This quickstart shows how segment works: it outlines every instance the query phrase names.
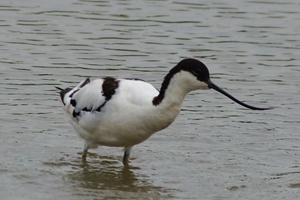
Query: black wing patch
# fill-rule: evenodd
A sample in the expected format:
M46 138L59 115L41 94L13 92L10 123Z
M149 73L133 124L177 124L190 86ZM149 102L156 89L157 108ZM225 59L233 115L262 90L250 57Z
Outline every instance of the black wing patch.
M76 112L74 108L74 110L72 114L73 117L77 119L81 114L81 112L100 112L101 110L105 105L112 97L115 94L116 90L119 86L119 80L116 79L111 77L107 77L102 80L104 80L102 84L102 96L106 97L105 98L105 102L95 109L92 105L85 107L82 109ZM72 99L70 103L71 103L75 108L77 103L75 99Z
M102 85L102 93L105 98L106 101L110 100L113 95L115 94L115 90L119 87L119 80L117 80L114 78L110 77L106 77L105 79L104 77L104 81Z

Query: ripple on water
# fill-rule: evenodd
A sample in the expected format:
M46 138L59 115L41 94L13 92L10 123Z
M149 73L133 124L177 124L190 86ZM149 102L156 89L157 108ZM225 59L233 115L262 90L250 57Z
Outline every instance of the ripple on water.
M44 2L26 0L12 2L6 1L0 2L0 22L1 32L0 55L0 127L1 131L0 150L2 154L0 162L1 186L0 199L114 199L200 199L241 199L298 199L299 149L299 48L299 4L297 0L279 1L196 1L117 1L73 0ZM174 124L133 149L130 168L123 168L121 161L122 150L113 148L100 148L89 155L87 162L83 163L78 152L82 151L83 142L76 135L73 129L65 120L53 86L75 85L85 77L95 77L111 76L142 79L148 81L158 88L166 72L181 59L187 57L200 58L209 68L214 82L245 102L258 106L276 106L276 109L266 112L250 111L240 107L214 91L196 91L187 96L180 114Z

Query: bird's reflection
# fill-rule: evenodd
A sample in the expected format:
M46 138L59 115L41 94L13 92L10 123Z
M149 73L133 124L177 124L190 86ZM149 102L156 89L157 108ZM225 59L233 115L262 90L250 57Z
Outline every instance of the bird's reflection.
M128 197L142 197L154 199L158 199L162 198L167 199L170 197L169 190L165 188L154 186L150 178L140 172L141 169L130 164L127 166L123 166L120 157L114 156L101 156L93 154L89 154L87 160L82 160L78 155L75 157L65 156L57 162L51 162L51 165L56 165L64 168L68 173L63 178L66 183L71 185L77 195L83 196L88 195L92 195L98 197L114 196L115 199L123 198L125 194Z
M133 170L137 170L140 168L134 167L130 165L126 166L122 166L122 163L119 162L119 158L101 156L99 160L82 160L82 169L74 173L68 175L69 179L79 181L81 187L91 189L116 189L121 190L129 187L134 188L140 186L138 179L133 171Z

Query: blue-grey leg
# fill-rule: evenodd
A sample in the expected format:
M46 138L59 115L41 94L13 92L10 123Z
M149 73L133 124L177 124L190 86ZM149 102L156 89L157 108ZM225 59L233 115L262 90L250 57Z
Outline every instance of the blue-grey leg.
M129 158L130 154L130 149L131 151L132 146L128 147L125 147L124 150L123 163L125 166L128 165Z
M82 154L82 158L85 159L86 159L86 158L88 151L89 147L90 148L88 144L86 142L84 145L84 149Z

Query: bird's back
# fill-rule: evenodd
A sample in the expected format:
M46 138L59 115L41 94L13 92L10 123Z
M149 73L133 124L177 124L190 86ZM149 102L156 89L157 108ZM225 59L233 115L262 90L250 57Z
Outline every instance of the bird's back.
M69 118L71 123L80 136L86 140L102 145L113 146L127 146L136 144L142 142L154 133L151 129L151 119L149 118L149 114L154 107L152 103L153 98L158 95L158 91L152 85L141 80L116 79L112 78L106 78L102 79L98 79L90 82L86 80L81 82L78 86L66 92L62 100L66 113Z

